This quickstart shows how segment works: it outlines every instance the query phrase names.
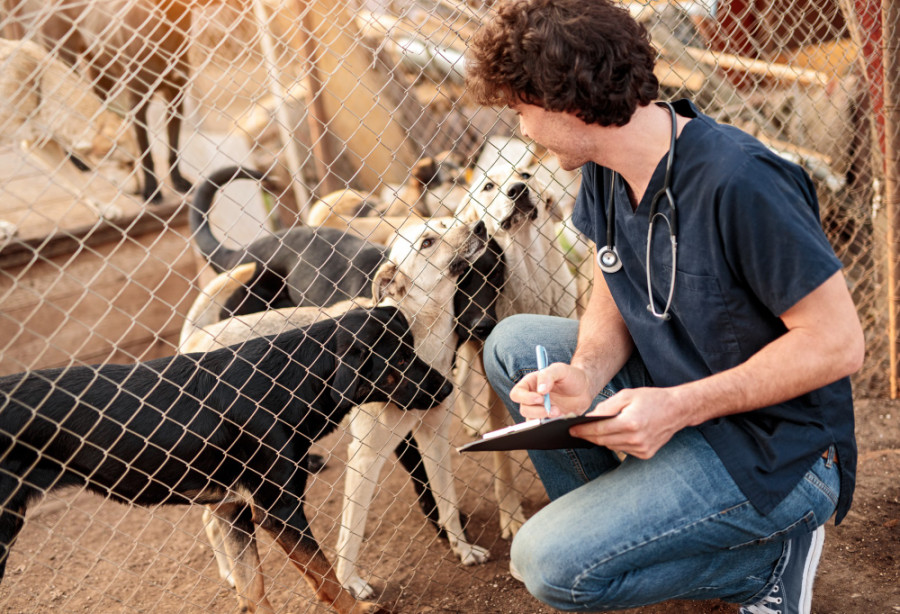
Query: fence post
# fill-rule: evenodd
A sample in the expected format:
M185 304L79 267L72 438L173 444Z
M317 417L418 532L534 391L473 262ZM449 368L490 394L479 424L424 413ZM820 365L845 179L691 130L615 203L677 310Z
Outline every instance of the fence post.
M898 329L900 322L900 280L897 275L900 264L900 160L898 156L898 129L900 125L900 34L897 24L900 19L900 3L896 0L883 0L882 8L884 86L885 142L885 194L884 203L887 223L888 285L890 368L890 394L892 399L898 398L898 351L900 344Z

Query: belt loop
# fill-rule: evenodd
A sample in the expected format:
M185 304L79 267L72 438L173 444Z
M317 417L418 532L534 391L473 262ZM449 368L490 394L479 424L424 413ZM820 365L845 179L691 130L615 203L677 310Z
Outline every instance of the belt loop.
M834 464L836 457L835 447L832 443L829 447L826 453L826 460L825 467L830 469Z

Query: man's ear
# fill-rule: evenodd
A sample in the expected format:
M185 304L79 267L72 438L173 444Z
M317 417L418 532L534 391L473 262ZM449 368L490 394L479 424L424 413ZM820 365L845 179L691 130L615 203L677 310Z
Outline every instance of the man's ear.
M374 275L372 287L372 293L375 303L381 302L384 298L389 297L399 300L403 298L409 291L409 280L406 275L400 272L396 264L388 262L381 265Z

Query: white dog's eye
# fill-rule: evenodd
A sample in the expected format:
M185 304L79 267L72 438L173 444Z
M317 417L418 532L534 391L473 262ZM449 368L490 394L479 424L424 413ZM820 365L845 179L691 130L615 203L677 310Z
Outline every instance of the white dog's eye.
M421 249L425 249L430 247L434 244L435 240L432 238L427 238L422 241L422 242L420 246Z
M485 183L482 189L484 191L488 191L492 190L496 187L494 183L490 182L486 182L488 183Z
M519 174L522 179L529 179L532 177L531 173L527 172L520 172Z

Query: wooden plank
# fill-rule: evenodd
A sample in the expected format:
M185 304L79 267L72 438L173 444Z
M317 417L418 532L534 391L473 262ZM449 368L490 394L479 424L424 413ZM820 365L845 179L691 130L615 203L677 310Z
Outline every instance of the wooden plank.
M356 23L363 34L379 39L387 37L394 41L404 38L411 38L425 40L435 45L451 49L461 53L465 52L469 40L479 25L459 15L453 20L443 20L430 14L419 20L413 20L408 18L385 15L377 15L368 11L362 11L357 14Z
M831 80L832 76L819 71L799 68L792 66L725 53L688 47L684 50L696 61L706 65L728 71L734 71L751 74L762 77L771 78L781 81L795 82L805 85L825 85Z
M859 46L850 37L836 40L826 41L792 50L789 49L772 59L781 64L828 73L833 73L837 78L849 73L858 61L859 55Z
M706 82L706 75L694 70L680 62L660 56L654 68L654 73L662 86L673 88L684 88L692 92L699 92Z
M23 265L38 259L51 259L60 255L69 254L96 245L100 245L121 240L123 236L137 236L147 233L158 232L165 228L176 228L185 224L187 220L187 208L183 199L165 201L162 205L145 206L133 214L117 222L106 221L93 216L84 217L79 225L54 226L48 233L45 227L43 232L30 232L22 236L17 236L9 242L0 246L0 269L8 269ZM184 237L189 237L189 230L185 226L182 233Z

